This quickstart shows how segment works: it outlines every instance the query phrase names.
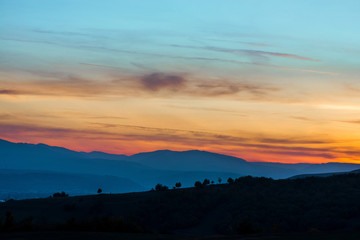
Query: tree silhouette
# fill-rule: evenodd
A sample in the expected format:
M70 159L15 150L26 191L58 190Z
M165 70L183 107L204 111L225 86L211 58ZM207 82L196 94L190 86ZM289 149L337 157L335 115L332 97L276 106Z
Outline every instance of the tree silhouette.
M210 180L208 179L204 179L203 184L205 186L210 184Z
M102 193L102 189L100 187L97 191L98 194Z
M14 229L15 225L15 220L14 216L13 216L11 211L7 211L5 215L5 219L3 227L4 232L5 231L12 231Z
M200 181L196 181L194 184L195 187L197 188L201 188L203 186L201 182Z
M168 187L161 184L158 184L155 186L155 190L158 191L163 191L168 190Z
M62 197L67 197L70 195L66 194L64 191L60 193L58 192L53 194L53 198Z
M180 188L182 186L181 182L177 182L175 185L176 188Z
M218 181L220 185L222 181L222 180L219 176Z
M231 178L228 178L227 182L230 184L234 183L234 179L230 177Z

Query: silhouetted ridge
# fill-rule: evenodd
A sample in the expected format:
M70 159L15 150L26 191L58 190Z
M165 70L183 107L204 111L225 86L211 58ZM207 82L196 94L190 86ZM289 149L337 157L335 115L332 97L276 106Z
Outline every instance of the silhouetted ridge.
M91 174L101 176L105 175L118 177L129 180L148 189L149 189L160 183L170 188L180 181L183 187L193 186L194 182L200 179L208 179L216 182L220 178L224 180L248 175L270 177L276 179L289 177L301 174L306 174L353 171L360 168L357 164L336 163L322 164L290 164L259 162L248 162L240 158L199 150L180 151L162 150L151 152L135 154L131 156L104 153L97 151L88 153L86 152L78 152L60 147L51 146L44 144L14 143L6 141L0 141L0 150L1 154L0 163L0 169L26 170L33 171L56 172L68 174Z
M353 231L358 233L360 214L360 174L344 174L323 178L307 178L291 180L277 180L261 177L242 177L234 179L227 184L218 184L212 185L206 182L194 188L170 190L161 184L157 184L157 191L127 194L119 194L72 197L65 197L66 194L56 194L56 198L20 201L11 201L0 204L0 218L9 212L14 219L14 227L20 227L18 223L32 215L34 225L39 229L48 230L60 225L64 231L94 231L95 223L106 224L102 231L122 231L111 227L120 217L134 223L143 229L155 233L159 232L206 236L222 234L237 234L241 235L252 234L272 234L322 232L336 233ZM250 235L247 237L257 239L259 235ZM319 239L315 237L310 239Z

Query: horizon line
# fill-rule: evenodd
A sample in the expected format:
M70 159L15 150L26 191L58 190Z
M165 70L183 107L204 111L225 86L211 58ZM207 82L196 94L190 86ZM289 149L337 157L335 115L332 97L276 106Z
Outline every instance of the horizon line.
M113 155L130 157L139 154L146 153L150 153L162 151L181 152L187 152L194 151L205 152L209 153L222 155L225 156L232 157L243 160L243 161L251 163L269 163L290 164L326 164L330 163L351 164L356 164L360 165L360 163L344 162L323 162L319 163L299 162L295 162L291 163L285 162L280 162L258 161L249 161L243 158L227 154L219 153L217 152L207 151L196 149L183 150L183 151L167 149L158 149L153 151L143 152L139 152L132 154L122 154L99 151L93 150L95 151L78 151L78 150L65 147L61 146L51 145L41 142L34 143L30 142L25 142L13 140L7 140L3 138L0 138L0 141L2 141L14 144L23 144L40 145L44 145L49 147L53 147L62 148L71 151L79 153L87 153L87 154L96 152L101 153Z

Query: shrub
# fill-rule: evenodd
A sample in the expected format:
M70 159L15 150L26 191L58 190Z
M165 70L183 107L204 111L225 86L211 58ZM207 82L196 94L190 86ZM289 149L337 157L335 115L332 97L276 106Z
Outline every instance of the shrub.
M60 192L54 193L52 197L54 198L63 197L67 197L70 195L66 194L63 190L63 192L59 193Z
M203 184L205 186L210 184L210 180L208 179L204 179Z
M196 181L194 184L195 187L197 188L201 188L203 185L200 181Z
M158 191L163 191L168 190L168 187L161 184L158 184L155 186L155 190Z
M231 178L228 178L227 182L230 184L234 183L234 179L230 177Z

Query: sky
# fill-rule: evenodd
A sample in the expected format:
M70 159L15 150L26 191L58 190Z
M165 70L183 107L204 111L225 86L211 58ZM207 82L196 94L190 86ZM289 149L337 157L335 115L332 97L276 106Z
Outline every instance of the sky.
M290 163L360 162L360 1L354 0L293 0L156 0L152 1L70 0L0 0L0 138L16 142L41 143L60 146L79 151L101 151L119 154L132 154L163 149L179 151L197 149L236 156L251 161L281 162Z

